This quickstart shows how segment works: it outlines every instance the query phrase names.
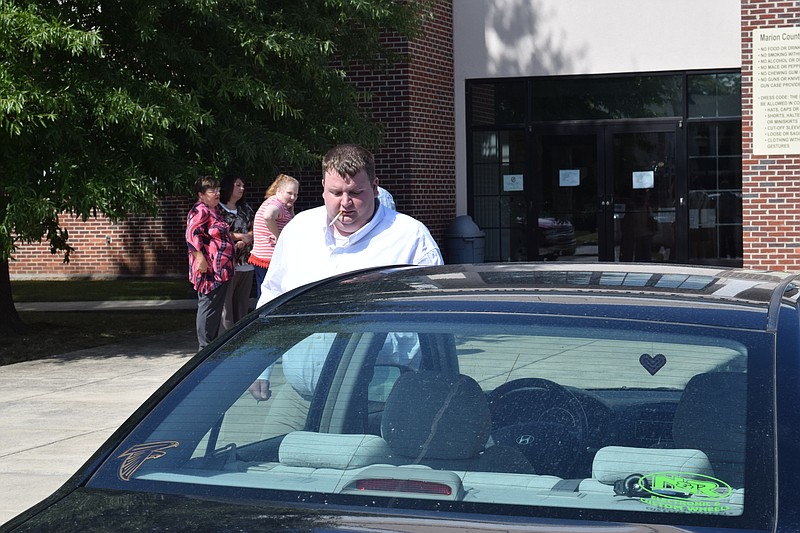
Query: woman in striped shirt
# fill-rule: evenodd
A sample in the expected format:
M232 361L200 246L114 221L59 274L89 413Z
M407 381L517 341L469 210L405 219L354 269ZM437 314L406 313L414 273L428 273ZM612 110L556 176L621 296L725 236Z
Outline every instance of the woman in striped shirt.
M258 294L260 298L261 284L269 266L278 237L285 226L294 217L294 207L299 191L299 180L285 174L279 174L267 190L264 201L256 212L253 228L254 242L249 261L255 268L255 276Z

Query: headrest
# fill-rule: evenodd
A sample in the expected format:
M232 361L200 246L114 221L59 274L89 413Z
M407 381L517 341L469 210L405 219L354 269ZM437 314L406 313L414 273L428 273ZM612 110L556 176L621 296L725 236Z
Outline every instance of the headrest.
M424 371L405 373L397 380L387 399L382 417L381 434L396 455L417 459L466 459L474 457L485 447L491 427L489 406L485 395L476 381L467 376L443 372Z
M606 484L612 485L617 481L634 474L640 474L644 475L660 472L677 472L708 475L713 477L713 469L706 454L699 450L689 449L664 449L609 446L599 449L594 458L592 469L592 478Z
M732 439L737 443L735 447L743 456L746 424L746 397L747 377L746 373L724 372L700 374L693 376L686 386L677 408L673 424L673 431L676 441L686 442L703 449L707 447L719 448L721 435L729 445Z
M318 433L302 431L294 431L286 435L281 443L279 450L279 463L289 466L320 468L351 469L373 464L385 463L391 453L386 442L381 438L375 435Z
M745 448L746 442L747 374L742 372L709 372L695 375L687 384L678 404L674 417L672 431L675 446L700 449L706 453L714 468L716 476L737 487L743 486L744 478Z

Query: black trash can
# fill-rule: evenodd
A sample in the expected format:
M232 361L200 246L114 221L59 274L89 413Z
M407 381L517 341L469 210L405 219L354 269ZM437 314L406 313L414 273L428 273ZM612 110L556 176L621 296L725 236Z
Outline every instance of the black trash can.
M475 223L470 216L464 215L455 218L449 225L446 233L447 249L447 263L451 264L470 263L480 263L484 262L485 241L485 234Z

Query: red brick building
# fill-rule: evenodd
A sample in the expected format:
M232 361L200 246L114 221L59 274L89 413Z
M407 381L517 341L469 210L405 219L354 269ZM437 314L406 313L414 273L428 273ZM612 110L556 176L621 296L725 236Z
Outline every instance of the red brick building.
M352 81L375 94L370 104L374 118L385 125L386 145L376 155L379 180L394 194L399 209L426 223L447 256L446 227L455 216L469 214L485 233L485 261L554 260L623 261L626 259L800 270L800 112L778 118L769 103L773 97L800 103L799 63L794 38L800 25L800 6L795 2L712 0L485 0L480 2L438 1L434 19L414 42L390 37L388 41L408 59L389 73L350 72ZM182 228L192 198L165 198L159 218L135 217L116 225L103 221L65 222L75 251L68 266L50 254L47 245L22 246L10 266L12 279L74 276L185 276L186 262ZM757 61L774 52L789 66L780 88L765 89L768 65ZM319 205L319 174L313 170L302 174L300 208ZM258 205L264 188L252 188L247 192L252 205ZM627 228L655 228L642 240Z
M743 234L745 256L744 261L748 267L774 269L800 270L800 151L775 155L756 155L753 150L754 116L754 78L759 77L757 72L754 76L753 35L757 30L791 29L795 35L800 27L800 4L793 2L779 2L742 0L741 5L742 96L743 208L744 227ZM794 96L793 100L795 107L800 104L800 40L791 40L795 49L787 74L793 74L794 79L787 93ZM794 111L793 124L800 124L800 108ZM797 148L797 135L792 145Z

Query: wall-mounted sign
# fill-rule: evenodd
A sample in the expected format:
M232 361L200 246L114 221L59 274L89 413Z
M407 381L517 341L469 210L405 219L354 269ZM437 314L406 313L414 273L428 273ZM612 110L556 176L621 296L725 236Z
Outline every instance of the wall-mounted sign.
M632 189L648 189L654 187L654 171L634 171L632 174Z
M507 174L503 176L503 192L524 191L523 182L523 174Z
M559 185L562 187L572 187L580 185L580 169L560 169L559 172Z
M800 154L800 28L775 28L754 30L752 35L753 61L753 153L757 155L777 155Z

